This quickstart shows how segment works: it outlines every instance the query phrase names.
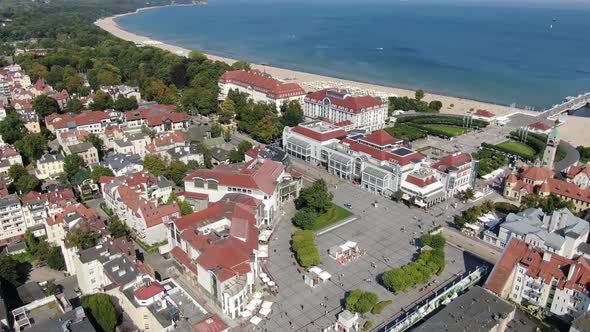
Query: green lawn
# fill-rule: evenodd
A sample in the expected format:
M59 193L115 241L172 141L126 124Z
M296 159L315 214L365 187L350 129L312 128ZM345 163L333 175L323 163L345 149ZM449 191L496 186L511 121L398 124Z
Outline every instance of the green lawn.
M427 129L432 129L436 135L436 131L437 131L446 135L450 137L453 137L462 135L469 131L469 130L470 129L461 127L449 125L441 125L431 124L421 126Z
M348 217L352 216L352 212L344 208L337 205L333 204L331 208L325 213L319 216L312 230L315 231L319 230L329 225L337 222Z
M513 151L519 154L526 155L530 156L531 158L535 156L536 152L533 148L526 144L521 142L513 141L507 141L497 145L509 151Z

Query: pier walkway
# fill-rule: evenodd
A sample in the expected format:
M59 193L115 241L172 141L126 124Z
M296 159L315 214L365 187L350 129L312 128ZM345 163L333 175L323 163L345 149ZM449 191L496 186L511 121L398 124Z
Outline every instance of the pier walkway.
M590 92L583 94L573 97L568 97L563 103L556 105L549 109L541 113L539 116L545 118L550 119L554 119L558 116L563 113L577 110L589 104L590 104Z

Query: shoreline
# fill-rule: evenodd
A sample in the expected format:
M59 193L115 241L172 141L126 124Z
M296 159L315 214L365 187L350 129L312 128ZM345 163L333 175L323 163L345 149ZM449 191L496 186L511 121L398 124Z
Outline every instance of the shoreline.
M280 80L299 83L307 92L329 87L346 88L360 94L391 95L413 97L416 91L412 90L344 79L259 64L251 63L251 68L263 71ZM105 31L121 39L141 45L155 47L169 51L180 56L188 56L190 49L166 43L133 33L125 30L115 22L116 18L135 14L145 10L149 10L171 6L199 6L191 4L159 6L140 8L133 12L125 13L99 19L94 24ZM505 116L515 113L523 113L531 115L538 115L538 112L493 103L427 92L424 101L440 100L443 104L443 108L439 112L451 114L464 114L472 109L483 109L491 112L499 116ZM583 128L590 126L590 118L569 116L569 120L562 126L561 135L563 139L576 146L590 141L590 132L586 133ZM239 60L221 56L205 53L210 60L224 62L230 65ZM577 121L571 121L573 117Z

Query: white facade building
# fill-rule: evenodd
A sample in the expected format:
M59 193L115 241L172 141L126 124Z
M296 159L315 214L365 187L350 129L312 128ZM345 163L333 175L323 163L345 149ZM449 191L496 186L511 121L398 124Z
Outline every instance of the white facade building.
M26 226L22 211L20 199L14 194L11 195L0 197L0 223L1 227L0 232L0 243L6 244L12 240L20 238L23 236L26 230Z
M370 96L352 96L343 91L339 91L335 89L325 89L307 95L304 100L304 115L309 118L316 119L324 119L337 125L343 125L350 126L351 129L364 129L370 132L383 128L388 115L388 108L387 104L377 98Z
M42 179L54 179L60 176L64 172L63 168L64 160L63 156L60 154L52 154L46 153L38 160L37 160L35 172L37 178Z
M302 105L306 92L296 83L283 83L265 74L255 71L234 70L236 71L227 71L221 75L218 81L219 91L219 100L224 100L228 94L230 90L248 94L250 98L255 102L266 102L276 105L277 112L280 112L280 108L283 103L287 103L293 100L297 101Z

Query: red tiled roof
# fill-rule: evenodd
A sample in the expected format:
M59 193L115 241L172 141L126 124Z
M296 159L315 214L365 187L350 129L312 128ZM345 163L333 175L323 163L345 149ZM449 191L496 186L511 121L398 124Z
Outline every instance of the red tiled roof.
M193 332L222 332L228 329L229 327L223 320L216 315L214 315L209 318L205 319L198 323L192 325Z
M545 284L551 283L553 279L557 279L559 288L567 287L570 288L575 287L576 281L583 281L584 289L590 280L590 271L586 262L580 263L580 259L576 262L551 252L549 260L543 259L544 252L538 248L528 245L526 242L512 237L501 258L496 264L484 287L493 292L500 295L508 282L511 274L517 263L526 268L528 276L535 278L542 278ZM568 280L567 281L568 271L572 267L578 269L578 265L580 270L578 274L573 275L577 278Z
M148 286L143 286L133 291L134 296L138 299L141 300L146 300L151 298L155 296L160 293L165 291L165 289L158 281L154 281Z
M305 98L305 102L322 103L327 97L332 104L349 112L357 114L364 110L376 108L384 107L384 103L380 100L371 96L349 96L349 95L338 97L329 96L328 90L335 95L341 93L336 89L326 89L317 91L307 95Z
M50 99L51 98L57 101L64 100L65 100L69 98L69 94L68 93L65 89L60 92L54 93L50 95Z
M477 110L474 114L474 115L483 117L490 118L495 117L495 114L486 110Z
M191 181L195 178L200 178L206 181L211 180L217 181L219 185L245 188L258 189L270 195L276 190L276 183L280 180L279 176L283 173L284 167L280 162L270 160L266 160L259 162L255 160L247 164L219 165L212 169L198 169L186 177L184 181Z
M570 166L566 175L566 177L572 179L579 174L582 173L586 174L590 179L590 166Z
M138 109L125 112L125 117L126 121L145 120L149 126L153 126L160 125L166 121L169 120L174 123L187 121L188 115L184 112L175 112L177 106L173 105L153 104L139 106Z
M340 127L344 127L349 126L353 124L353 122L349 120L344 120L346 121L342 121L340 122L334 123L335 126Z
M521 176L521 177L535 181L543 181L554 177L555 173L551 170L547 168L543 167L525 167L520 170Z
M448 169L452 167L457 167L471 162L471 155L464 153L456 153L447 156L443 158L433 165L432 164L432 168L436 169L441 172L448 172Z
M76 127L81 126L100 123L104 120L110 119L109 114L101 111L90 111L86 112L83 112L77 115L71 115L70 113L60 114L58 117L62 119L54 122L52 126L56 129ZM51 122L51 118L56 118L51 115L46 118L46 122Z
M344 138L347 134L347 132L341 129L321 133L311 129L302 126L298 126L293 128L292 127L292 131L299 134L315 140L321 142L327 141L331 139Z
M209 199L209 195L204 193L186 192L185 190L185 192L177 193L177 196L183 196L187 198L203 200L207 200Z
M265 94L270 98L275 99L279 99L283 98L301 96L305 95L305 91L296 83L283 83L275 79L253 71L248 72L243 70L236 70L234 71L227 71L221 75L218 82L225 83L230 83L246 87L251 87L255 90Z
M547 181L550 193L566 197L584 202L590 203L590 188L580 189L576 184L572 183L562 180L552 178Z
M541 122L536 122L528 125L529 128L538 129L544 131L551 129L552 127L551 125Z
M340 142L348 144L350 149L354 151L363 153L369 155L373 158L382 161L395 160L400 166L404 166L410 164L414 160L423 160L425 157L421 154L417 152L413 152L402 156L394 153L395 151L380 150L376 148L363 144L354 141L348 138L346 138Z
M517 261L522 257L528 249L526 242L513 238L512 238L499 261L495 265L491 274L484 287L489 290L499 295L501 294L503 289L508 281Z
M170 252L172 256L178 260L178 261L191 270L194 274L198 273L197 267L193 264L187 253L184 252L180 247L176 246L170 251Z
M18 151L13 147L9 145L6 145L2 148L0 148L0 159L2 159L14 156L20 155Z
M84 205L80 203L75 204L66 206L62 212L58 214L54 217L47 217L47 225L53 225L63 223L66 216L74 212L78 213L81 216L85 219L90 220L97 220L98 216L96 210L92 208L88 208L84 206Z
M438 181L434 176L430 176L424 179L418 178L411 174L410 174L406 177L405 181L420 187L425 187Z
M365 137L361 138L361 140L381 147L384 147L388 145L394 144L400 141L400 140L392 136L384 130L378 130Z

